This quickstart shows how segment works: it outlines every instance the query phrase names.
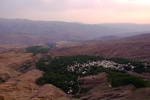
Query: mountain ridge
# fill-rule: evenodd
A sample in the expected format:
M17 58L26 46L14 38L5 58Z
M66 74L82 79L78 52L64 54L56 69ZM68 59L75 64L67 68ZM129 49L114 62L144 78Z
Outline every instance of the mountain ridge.
M36 21L24 19L10 19L0 18L0 44L19 44L17 43L26 44L31 44L31 45L48 42L54 41L52 42L61 41L81 41L92 40L98 38L110 36L115 36L124 37L131 36L139 34L146 33L150 32L149 26L143 29L143 27L146 25L144 24L139 27L136 23L134 27L133 27L125 29L124 24L126 27L126 24L121 23L124 25L120 27L120 24L87 24L71 22L55 21ZM130 25L132 26L134 24L129 24L130 27ZM134 28L137 27L137 29ZM42 41L41 39L42 37Z

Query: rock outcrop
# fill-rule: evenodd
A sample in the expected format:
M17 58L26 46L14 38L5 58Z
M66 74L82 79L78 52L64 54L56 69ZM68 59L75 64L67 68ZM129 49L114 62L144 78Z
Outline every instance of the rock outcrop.
M26 73L14 78L11 78L4 83L1 83L0 86L0 100L7 99L24 100L28 100L33 99L33 100L50 99L54 99L52 100L58 99L65 98L65 100L67 100L68 97L67 96L63 91L54 86L50 84L47 84L43 86L39 86L35 84L35 82L38 78L42 77L42 74L43 72L36 69L32 70L31 70Z

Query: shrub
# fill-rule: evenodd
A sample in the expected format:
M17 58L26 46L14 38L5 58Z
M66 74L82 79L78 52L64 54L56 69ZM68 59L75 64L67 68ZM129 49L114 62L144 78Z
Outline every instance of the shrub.
M109 74L108 72L108 77L110 82L111 82L112 87L116 87L126 85L132 84L133 85L137 88L140 88L148 86L147 85L147 81L145 81L141 78L135 77L124 73L114 72L110 72Z

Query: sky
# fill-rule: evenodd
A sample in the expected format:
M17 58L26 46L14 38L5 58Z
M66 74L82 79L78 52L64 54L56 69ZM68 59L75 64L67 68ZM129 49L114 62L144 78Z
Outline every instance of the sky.
M103 23L136 23L141 24L150 23L150 0L0 0L0 18L23 19L39 20L56 21L79 22L92 24Z

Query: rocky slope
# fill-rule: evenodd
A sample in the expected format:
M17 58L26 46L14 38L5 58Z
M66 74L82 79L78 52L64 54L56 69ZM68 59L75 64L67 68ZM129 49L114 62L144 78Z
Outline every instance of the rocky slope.
M50 84L47 84L43 86L39 86L35 84L36 79L40 78L41 76L42 78L42 72L38 70L31 70L26 73L19 76L18 77L9 79L7 82L0 84L0 91L1 89L0 97L4 98L5 99L16 99L14 100L21 99L30 99L34 100L34 99L38 100L45 99L59 99L64 98L62 99L66 98L67 100L67 95L61 90L54 86Z
M68 97L63 91L56 87L50 84L48 84L41 86L36 85L35 81L39 78L42 77L43 72L38 70L33 67L33 64L41 57L40 55L34 56L31 55L33 54L22 52L17 52L19 53L12 52L8 52L10 53L4 53L0 54L0 93L0 100L12 99L17 100L30 100L28 99L37 100L47 99L62 100L68 100ZM25 64L30 64L31 68L27 69L27 68L23 66ZM31 62L33 63L28 63Z

